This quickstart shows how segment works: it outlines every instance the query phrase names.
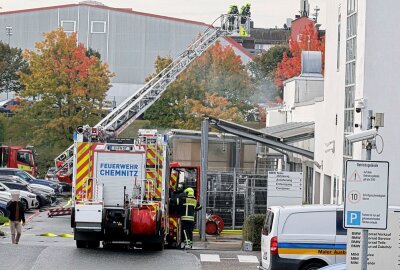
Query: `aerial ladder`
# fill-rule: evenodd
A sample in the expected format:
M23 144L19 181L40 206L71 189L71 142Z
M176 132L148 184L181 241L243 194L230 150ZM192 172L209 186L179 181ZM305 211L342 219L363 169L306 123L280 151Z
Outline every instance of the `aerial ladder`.
M226 36L237 36L249 33L250 25L250 17L232 14L224 14L214 21L201 35L197 40L193 43L168 66L155 76L136 92L124 101L100 121L94 127L99 129L100 133L115 136L120 134L152 105L157 101L171 83L198 57L203 53L221 37ZM67 149L54 159L57 169L57 173L61 171L67 174L72 172L73 156L73 144ZM218 27L212 25L218 21L222 24Z

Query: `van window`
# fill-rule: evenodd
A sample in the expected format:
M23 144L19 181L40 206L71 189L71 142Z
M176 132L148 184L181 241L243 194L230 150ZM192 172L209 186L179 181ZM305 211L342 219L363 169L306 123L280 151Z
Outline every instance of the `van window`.
M268 210L266 216L264 224L262 233L264 234L262 235L269 235L272 229L273 222L274 218L274 214L273 212Z
M283 228L283 234L313 234L330 235L334 235L336 231L336 225L334 221L336 220L336 211L331 211L329 212L326 211L322 212L308 212L294 213L288 216Z
M343 226L343 212L344 211L340 210L338 212L337 210L336 221L336 234L339 235L347 235L347 228L346 230Z

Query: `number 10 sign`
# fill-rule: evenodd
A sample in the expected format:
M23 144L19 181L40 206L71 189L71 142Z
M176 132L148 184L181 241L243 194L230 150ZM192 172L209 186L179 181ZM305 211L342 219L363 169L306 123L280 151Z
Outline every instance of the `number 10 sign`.
M348 160L346 163L346 179L345 194L346 192L344 211L344 227L349 228L372 229L387 229L388 195L389 163L385 161L368 161Z

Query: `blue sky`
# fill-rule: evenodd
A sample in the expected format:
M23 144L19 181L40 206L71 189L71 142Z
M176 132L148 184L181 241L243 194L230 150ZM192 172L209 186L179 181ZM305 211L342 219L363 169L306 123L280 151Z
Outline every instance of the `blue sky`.
M248 1L236 0L101 0L102 3L111 7L117 7L132 8L133 10L180 18L187 19L209 23L213 22L220 14L226 12L229 6L233 4L241 5L249 1L252 5L252 18L255 23L255 27L282 27L287 18L293 18L298 12L300 8L300 0L252 0ZM80 1L66 0L0 0L1 11L7 11L67 4L77 3ZM319 23L323 24L322 28L324 28L326 13L326 2L329 0L309 0L311 9L318 5L321 9Z

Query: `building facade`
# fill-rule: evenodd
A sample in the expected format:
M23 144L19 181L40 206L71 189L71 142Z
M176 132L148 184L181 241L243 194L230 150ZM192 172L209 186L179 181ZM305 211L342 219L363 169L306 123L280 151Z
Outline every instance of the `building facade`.
M108 63L110 70L114 72L116 76L112 78L112 88L108 94L108 99L115 99L117 103L123 100L144 85L146 77L154 71L154 62L157 56L169 56L174 58L184 51L196 38L210 26L204 23L138 12L129 9L108 7L96 2L88 2L74 4L5 12L0 13L0 40L9 44L13 47L18 47L24 49L34 49L35 43L44 39L42 34L61 27L68 33L77 32L78 42L83 43L86 48L92 48L100 53L102 61ZM237 54L241 56L242 62L247 63L251 58L250 54L230 38L221 38L220 42L224 45L232 46ZM11 29L11 34L3 29Z
M294 121L298 122L313 121L315 126L313 146L302 145L304 148L313 149L315 157L312 161L313 177L312 202L318 204L343 203L344 196L346 161L350 159L361 160L366 159L366 151L363 142L351 143L346 139L347 135L359 132L368 129L368 113L384 113L385 122L383 127L379 128L379 136L375 138L376 148L372 149L372 160L383 161L389 161L389 205L400 205L400 197L396 194L400 188L400 184L396 176L400 174L400 167L396 163L400 146L398 135L400 131L397 111L400 94L398 88L397 68L400 63L400 58L397 54L396 44L400 37L400 32L396 30L397 16L389 11L400 8L400 2L393 0L376 1L358 0L336 0L328 2L328 10L333 11L328 13L326 31L325 69L323 89L320 100L316 100L310 104L304 104L300 111L298 104L294 106L289 104L297 99L293 94L293 84L298 78L285 82L284 103L282 107L267 112L267 126L274 125L282 121L286 123ZM309 92L313 89L309 83L303 91ZM310 164L308 159L302 159L303 164Z

